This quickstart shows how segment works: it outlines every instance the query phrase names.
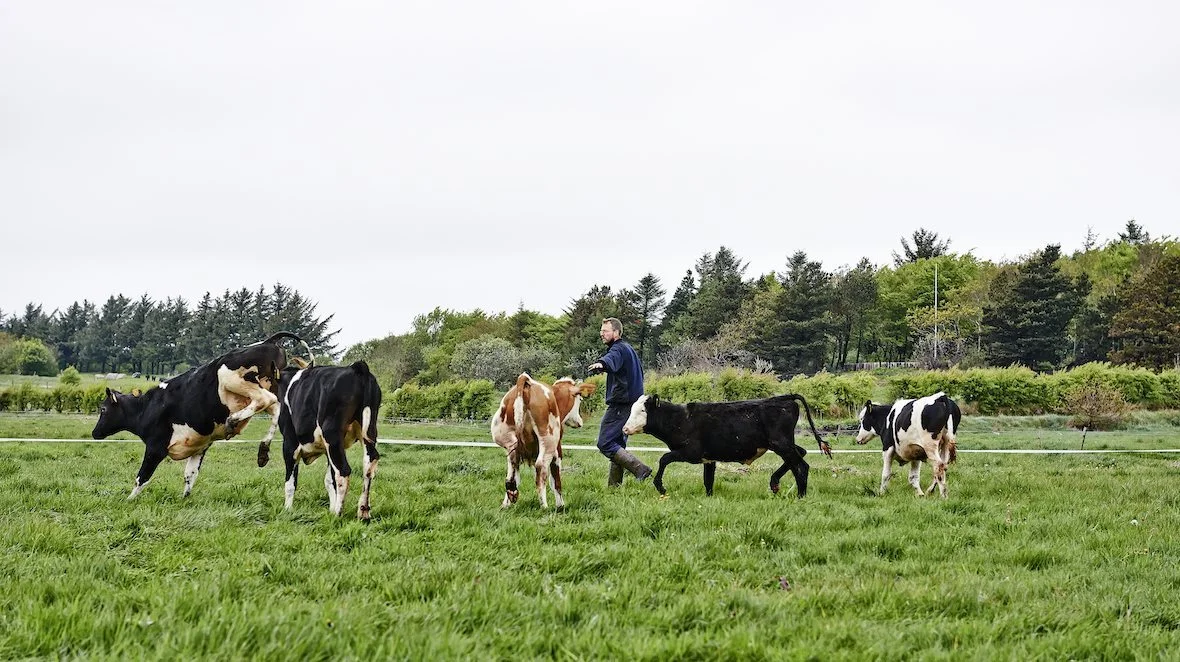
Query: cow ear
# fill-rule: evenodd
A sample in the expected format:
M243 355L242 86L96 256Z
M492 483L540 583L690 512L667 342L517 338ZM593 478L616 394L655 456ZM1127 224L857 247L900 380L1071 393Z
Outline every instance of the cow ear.
M118 402L117 398L118 392L111 389L108 386L106 389L106 395L107 399L114 403Z
M660 402L659 396L655 394L654 393L651 397L650 395L650 400L654 405L658 406Z
M866 401L865 407L866 413L871 412L873 404L871 399Z

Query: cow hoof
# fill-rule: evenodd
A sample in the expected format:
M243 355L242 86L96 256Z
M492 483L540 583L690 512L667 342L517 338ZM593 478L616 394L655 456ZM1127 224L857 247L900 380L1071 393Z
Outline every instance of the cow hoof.
M669 499L669 495L665 493L662 493L659 498L660 501L665 501Z
M770 490L773 494L777 495L778 494L780 490L780 486L778 485L770 485Z
M269 460L269 452L260 449L258 453L257 462L258 467L264 467L268 464Z

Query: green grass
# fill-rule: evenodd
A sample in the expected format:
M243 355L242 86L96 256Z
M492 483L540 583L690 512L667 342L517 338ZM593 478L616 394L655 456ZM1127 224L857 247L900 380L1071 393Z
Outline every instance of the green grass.
M138 501L125 501L143 450L138 444L66 444L14 442L0 444L0 659L78 657L114 658L295 659L374 658L421 659L1175 659L1180 653L1180 492L1174 488L1180 458L1166 455L1046 456L964 455L949 471L950 499L916 499L899 469L887 496L873 496L880 470L878 454L809 457L812 467L808 499L770 495L765 484L776 463L765 457L745 475L726 465L718 471L716 497L704 498L699 466L675 465L668 471L669 500L629 479L619 491L605 488L606 461L591 451L570 451L565 464L567 512L541 512L527 471L520 504L501 512L504 459L499 449L383 446L370 526L355 521L356 484L340 520L329 516L322 484L323 461L305 468L293 512L283 511L281 462L257 469L251 445L217 444L210 452L191 498L181 499L183 463L166 462ZM979 443L964 433L964 447Z

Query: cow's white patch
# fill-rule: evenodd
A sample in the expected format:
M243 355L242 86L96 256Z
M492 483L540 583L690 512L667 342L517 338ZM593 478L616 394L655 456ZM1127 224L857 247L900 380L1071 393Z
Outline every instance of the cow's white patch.
M623 428L623 433L629 436L632 435L642 433L646 425L647 418L646 403L649 397L643 394L632 406L630 415Z
M583 421L580 415L581 395L575 395L573 406L569 413L565 417L564 424L574 428L579 428L583 426Z
M293 472L292 475L286 480L285 487L285 510L291 510L293 506L293 501L296 489L296 479Z
M168 445L168 456L175 460L185 459L204 452L215 438L224 438L224 428L216 425L212 435L203 435L188 425L180 423L172 424L173 432Z
M200 454L190 456L186 462L184 477L184 484L185 484L183 496L189 496L199 472L205 453L201 452Z
M168 384L167 382L160 382L158 386L158 388L163 390L167 388Z

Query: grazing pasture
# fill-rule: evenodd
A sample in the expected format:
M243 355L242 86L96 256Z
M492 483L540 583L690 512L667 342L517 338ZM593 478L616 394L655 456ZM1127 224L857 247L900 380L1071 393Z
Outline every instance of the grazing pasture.
M606 463L596 451L569 451L564 466L568 511L542 512L530 491L511 509L501 511L503 457L499 449L383 446L372 525L329 516L319 478L323 463L312 465L291 512L283 512L282 467L256 468L253 444L215 444L198 493L182 500L180 462L160 467L157 488L127 502L126 476L139 464L141 444L0 442L0 578L0 659L57 657L319 659L374 656L379 658L758 659L843 658L1176 659L1180 643L1180 455L960 456L949 499L919 499L902 489L877 497L880 454L846 454L814 459L807 499L766 493L770 464L755 464L746 476L730 464L718 469L716 497L702 495L696 466L666 474L671 499L661 501L649 484L606 489ZM1174 428L1101 437L1108 446L1176 444ZM1039 435L1028 430L960 435L961 449L977 447L977 440ZM855 448L847 436L834 449Z

